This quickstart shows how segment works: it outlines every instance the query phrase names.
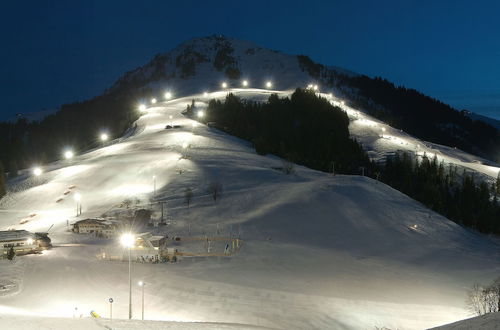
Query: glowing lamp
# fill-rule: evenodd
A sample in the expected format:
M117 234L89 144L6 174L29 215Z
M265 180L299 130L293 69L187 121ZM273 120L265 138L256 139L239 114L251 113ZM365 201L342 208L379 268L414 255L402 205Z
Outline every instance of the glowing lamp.
M64 157L67 159L71 159L74 155L72 151L71 150L67 150L66 152L65 150Z
M40 176L42 173L42 169L38 167L37 167L33 169L33 174L36 176Z
M120 242L122 245L123 246L129 248L133 247L135 242L135 236L130 233L124 233L120 238Z

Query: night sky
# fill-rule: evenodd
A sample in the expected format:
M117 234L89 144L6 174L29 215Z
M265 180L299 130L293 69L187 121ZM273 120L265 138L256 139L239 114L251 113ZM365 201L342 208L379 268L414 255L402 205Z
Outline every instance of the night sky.
M372 76L382 76L398 84L417 89L461 109L466 108L500 119L500 3L493 1L288 1L108 1L39 1L4 2L0 9L0 33L1 37L0 60L0 118L6 119L19 112L29 112L55 108L64 103L86 99L99 94L125 72L144 64L156 54L167 51L188 39L216 34L252 41L262 46L294 54L305 54L323 64L334 65Z

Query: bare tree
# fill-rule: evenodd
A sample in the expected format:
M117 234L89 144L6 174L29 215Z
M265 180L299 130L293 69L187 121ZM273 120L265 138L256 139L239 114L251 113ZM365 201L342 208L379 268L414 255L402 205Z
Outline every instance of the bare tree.
M190 203L193 197L193 193L191 187L190 189L189 187L185 189L184 194L185 203L186 203L189 208L190 204Z
M467 308L472 312L470 313L480 316L489 313L500 312L500 276L490 285L486 287L483 287L478 284L474 284L470 291L469 289L467 300L466 299Z
M217 203L217 199L219 199L222 194L223 189L223 185L219 182L218 181L214 181L209 184L207 188L207 192L211 195L215 203L216 201Z
M485 314L484 293L483 295L484 289L484 288L479 285L476 282L468 292L467 298L466 301L467 308L471 313L472 314L480 316Z

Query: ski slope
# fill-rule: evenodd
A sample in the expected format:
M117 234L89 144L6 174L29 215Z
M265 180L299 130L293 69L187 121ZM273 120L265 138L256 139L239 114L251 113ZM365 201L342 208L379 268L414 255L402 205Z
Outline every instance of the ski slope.
M286 175L275 168L282 166L280 158L258 156L249 143L187 119L181 113L194 97L198 109L203 109L210 98L224 98L228 91L216 91L208 95L198 94L150 106L137 122L137 128L129 135L67 161L49 164L40 177L32 178L26 173L10 185L14 191L0 201L0 227L44 231L53 225L51 235L55 248L42 254L18 258L16 262L0 261L0 277L11 281L9 290L0 291L0 328L6 327L25 316L45 319L41 322L62 329L68 321L57 319L82 315L84 323L92 310L107 318L110 296L114 298L113 317L121 320L128 317L128 264L98 260L96 256L104 245L117 243L69 233L67 223L113 211L127 198L138 198L142 204L149 204L156 185L156 199L165 201L170 222L166 229L169 236L186 235L189 227L194 235L239 232L245 243L240 252L232 257L204 258L185 258L176 264L132 264L133 282L145 281L146 320L212 323L243 328L251 326L284 329L371 329L378 327L422 330L468 317L464 308L465 290L475 282L488 282L500 273L500 244L497 240L465 230L390 187L366 177L331 175L296 166L294 175ZM352 118L350 132L376 155L394 150L393 142L377 136L382 124L343 105ZM442 157L492 177L499 168L478 163L476 159L459 151L423 143L385 125L387 134L432 150ZM273 91L285 96L292 92L254 89L231 89L239 96L264 101ZM215 204L205 190L214 181L223 183L223 198ZM140 318L140 287L133 285L133 318ZM194 197L189 210L184 203L183 194L186 187L193 188ZM73 195L80 193L83 213L78 219ZM180 327L198 329L199 323L185 323ZM356 122L362 119L374 121L373 127ZM167 124L182 125L179 129L164 130Z

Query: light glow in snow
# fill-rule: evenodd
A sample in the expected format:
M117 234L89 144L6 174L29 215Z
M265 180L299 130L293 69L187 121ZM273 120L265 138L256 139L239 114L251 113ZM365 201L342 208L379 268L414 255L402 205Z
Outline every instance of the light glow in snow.
M204 92L203 95L204 97L208 97L208 92Z
M152 104L156 104L157 103L157 99L156 98L152 98L151 101Z
M73 158L74 155L72 151L70 150L66 150L64 153L64 155L65 159L69 159Z
M33 174L36 176L40 176L42 173L42 169L39 167L35 167L33 170Z
M221 85L221 87L225 89L226 88L228 87L228 84L225 82L224 81Z
M167 100L171 99L172 97L172 96L171 92L167 92L164 94L164 98Z
M243 80L242 85L243 87L247 87L248 85L248 81L247 80Z
M146 111L146 106L144 104L140 104L139 106L139 110L142 112Z
M109 137L108 136L106 133L102 133L100 137L101 141L107 141Z
M199 110L197 113L197 117L199 118L203 118L205 114L203 110Z
M267 81L266 83L266 87L268 88L272 88L273 84L271 81Z

